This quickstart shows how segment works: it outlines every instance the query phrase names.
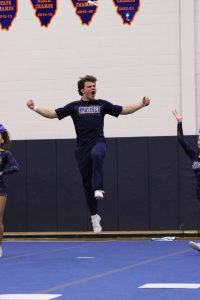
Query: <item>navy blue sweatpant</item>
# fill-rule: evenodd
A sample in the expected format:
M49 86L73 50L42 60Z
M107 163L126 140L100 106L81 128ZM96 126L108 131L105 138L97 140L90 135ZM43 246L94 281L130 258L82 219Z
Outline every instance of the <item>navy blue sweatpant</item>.
M196 199L198 200L199 206L200 204L200 175L198 172L196 175Z
M89 209L91 215L95 215L98 210L98 200L94 196L94 190L103 190L103 165L104 159L106 152L106 142L97 142L97 143L90 145L79 147L78 146L75 153L79 168L82 178L83 185L86 198Z

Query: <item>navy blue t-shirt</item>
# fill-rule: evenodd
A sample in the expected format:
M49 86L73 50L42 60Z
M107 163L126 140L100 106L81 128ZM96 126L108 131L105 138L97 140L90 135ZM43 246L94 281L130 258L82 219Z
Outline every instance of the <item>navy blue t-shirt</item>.
M107 114L118 117L122 110L122 106L116 105L104 100L99 99L95 100L85 101L81 100L72 102L63 107L59 108L55 110L57 114L59 120L60 120L70 115L74 123L75 128L77 137L77 145L80 146L90 143L94 143L98 141L103 141L105 140L103 128L104 128L104 116Z

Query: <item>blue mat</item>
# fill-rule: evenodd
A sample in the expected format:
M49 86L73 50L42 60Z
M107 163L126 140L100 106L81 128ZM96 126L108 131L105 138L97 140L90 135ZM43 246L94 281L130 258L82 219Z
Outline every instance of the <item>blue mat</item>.
M200 254L189 247L187 241L175 241L171 242L161 241L129 241L61 241L50 241L3 242L4 257L0 261L0 295L5 294L63 294L57 299L90 300L138 300L142 299L149 300L154 300L159 299L166 300L190 300L199 299L200 289L139 289L139 286L149 283L200 283L200 268L199 266Z

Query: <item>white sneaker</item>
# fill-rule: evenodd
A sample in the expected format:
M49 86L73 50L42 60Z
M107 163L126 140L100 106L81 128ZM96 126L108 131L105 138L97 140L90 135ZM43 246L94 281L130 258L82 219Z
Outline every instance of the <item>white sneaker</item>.
M97 213L96 215L92 216L91 217L92 224L94 233L100 233L102 230L102 228L100 224L101 218Z
M94 197L99 200L103 199L104 198L104 194L105 192L101 190L96 190L94 193Z
M0 246L0 259L3 255L2 246Z
M190 241L189 244L190 245L192 249L199 251L200 251L200 243L198 243Z

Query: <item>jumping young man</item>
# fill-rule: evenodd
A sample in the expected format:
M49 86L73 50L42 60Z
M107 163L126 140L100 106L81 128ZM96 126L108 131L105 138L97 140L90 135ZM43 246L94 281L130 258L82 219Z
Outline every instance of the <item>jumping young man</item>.
M90 214L94 233L99 233L103 230L100 224L101 218L98 214L98 200L104 198L103 177L103 164L106 151L106 141L104 135L104 118L106 114L116 117L123 115L131 114L144 107L150 105L150 100L148 97L144 97L140 102L124 106L114 105L107 101L95 98L96 94L96 83L97 79L93 76L87 75L78 81L78 92L82 99L67 104L63 107L58 108L54 110L46 108L37 107L32 99L27 102L28 107L42 116L50 119L57 118L60 120L70 115L74 123L76 134L77 135L76 142L75 156L77 161L82 179L85 194Z

